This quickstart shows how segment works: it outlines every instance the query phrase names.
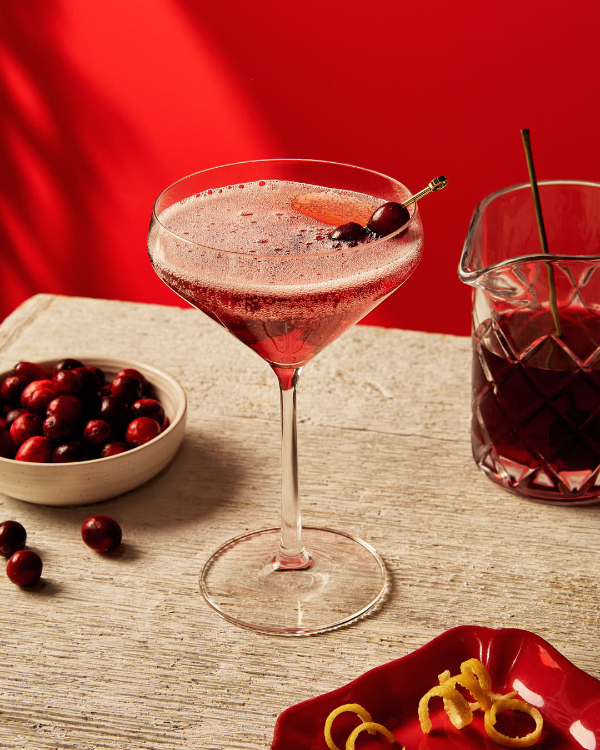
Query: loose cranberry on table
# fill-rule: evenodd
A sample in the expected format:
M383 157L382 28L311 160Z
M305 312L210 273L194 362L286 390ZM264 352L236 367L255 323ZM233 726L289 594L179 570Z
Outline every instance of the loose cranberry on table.
M135 417L149 417L156 420L161 426L165 419L165 413L161 404L154 399L146 398L142 398L135 402L131 407L131 413L135 419Z
M138 417L128 424L124 438L129 446L136 447L145 444L159 435L161 431L160 425L153 419L149 417Z
M94 448L100 448L110 441L111 437L111 427L106 421L98 419L94 419L88 421L83 430L83 440L89 445Z
M83 461L88 460L89 456L88 450L84 444L78 441L70 441L57 446L52 450L51 459L53 463L66 463Z
M25 547L27 535L25 528L20 523L11 520L0 523L0 553L5 557L9 557L15 552Z
M17 585L26 587L34 584L38 582L41 576L43 565L39 556L31 550L24 549L16 552L12 555L8 561L6 569L7 576L11 582Z
M97 515L89 518L83 523L81 531L83 541L89 547L95 551L100 552L108 552L113 550L120 545L122 537L122 531L120 525L113 519L109 517L101 515Z
M105 458L125 452L129 450L129 446L125 443L121 441L111 441L102 447L100 454L100 458Z
M15 459L19 461L45 463L49 462L51 457L51 443L45 436L35 436L29 438L18 448Z
M74 423L81 421L84 411L82 401L75 396L65 394L57 397L50 401L47 406L47 416L55 416L67 422Z
M7 403L12 406L19 406L21 399L22 393L29 383L28 379L24 376L14 374L16 375L8 375L4 380L0 386L0 397Z
M28 439L37 435L42 435L42 431L43 420L39 415L26 412L15 419L10 426L10 436L16 448L18 448Z

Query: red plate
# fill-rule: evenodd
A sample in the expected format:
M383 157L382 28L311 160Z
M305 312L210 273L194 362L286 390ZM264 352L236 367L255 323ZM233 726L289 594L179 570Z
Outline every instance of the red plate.
M373 669L341 688L288 708L278 717L271 750L328 750L323 735L325 720L333 709L345 703L359 703L372 714L373 721L383 724L393 733L399 745L392 745L381 735L372 736L364 732L358 737L355 750L383 750L404 745L409 750L475 749L498 750L499 746L484 734L482 711L475 710L473 724L458 731L449 723L438 698L431 703L433 730L428 736L421 732L417 714L418 701L437 681L437 675L446 669L457 675L462 661L475 657L484 663L491 675L493 691L503 693L518 689L519 696L539 709L545 719L542 737L534 747L549 750L600 750L600 681L577 668L539 636L524 630L510 629L492 629L476 626L462 626L447 631L416 651L396 660ZM334 722L332 736L338 747L343 750L346 738L359 721L354 714L341 714Z

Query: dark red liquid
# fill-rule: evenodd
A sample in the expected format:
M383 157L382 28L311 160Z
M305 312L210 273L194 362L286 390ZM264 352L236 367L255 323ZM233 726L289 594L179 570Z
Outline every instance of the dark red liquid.
M600 494L600 317L581 307L574 306L560 312L562 333L556 337L550 313L545 311L517 311L503 316L497 321L486 321L474 334L472 443L475 460L488 476L505 487L533 497L557 501L588 500Z

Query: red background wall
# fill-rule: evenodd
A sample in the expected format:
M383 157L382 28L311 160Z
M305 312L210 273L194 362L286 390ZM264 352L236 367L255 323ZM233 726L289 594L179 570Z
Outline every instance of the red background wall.
M491 4L481 0L359 3L336 0L306 0L302 3L181 0L27 0L4 0L0 6L0 145L1 319L25 298L38 291L181 304L155 276L146 257L145 240L152 203L161 189L185 174L215 165L247 159L290 156L347 162L386 172L416 190L442 172L450 178L450 187L420 204L427 237L424 260L406 285L365 320L371 324L468 334L470 292L457 281L456 269L469 219L477 202L494 189L528 180L518 129L531 129L538 177L600 180L598 61L599 0L512 0Z

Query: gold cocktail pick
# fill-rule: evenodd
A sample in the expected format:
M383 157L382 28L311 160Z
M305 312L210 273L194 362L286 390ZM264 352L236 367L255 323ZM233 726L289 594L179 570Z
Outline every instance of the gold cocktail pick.
M402 206L406 207L419 200L426 195L432 192L443 189L448 183L448 179L444 176L440 176L433 179L428 185L428 186L419 192L413 195L401 204Z

